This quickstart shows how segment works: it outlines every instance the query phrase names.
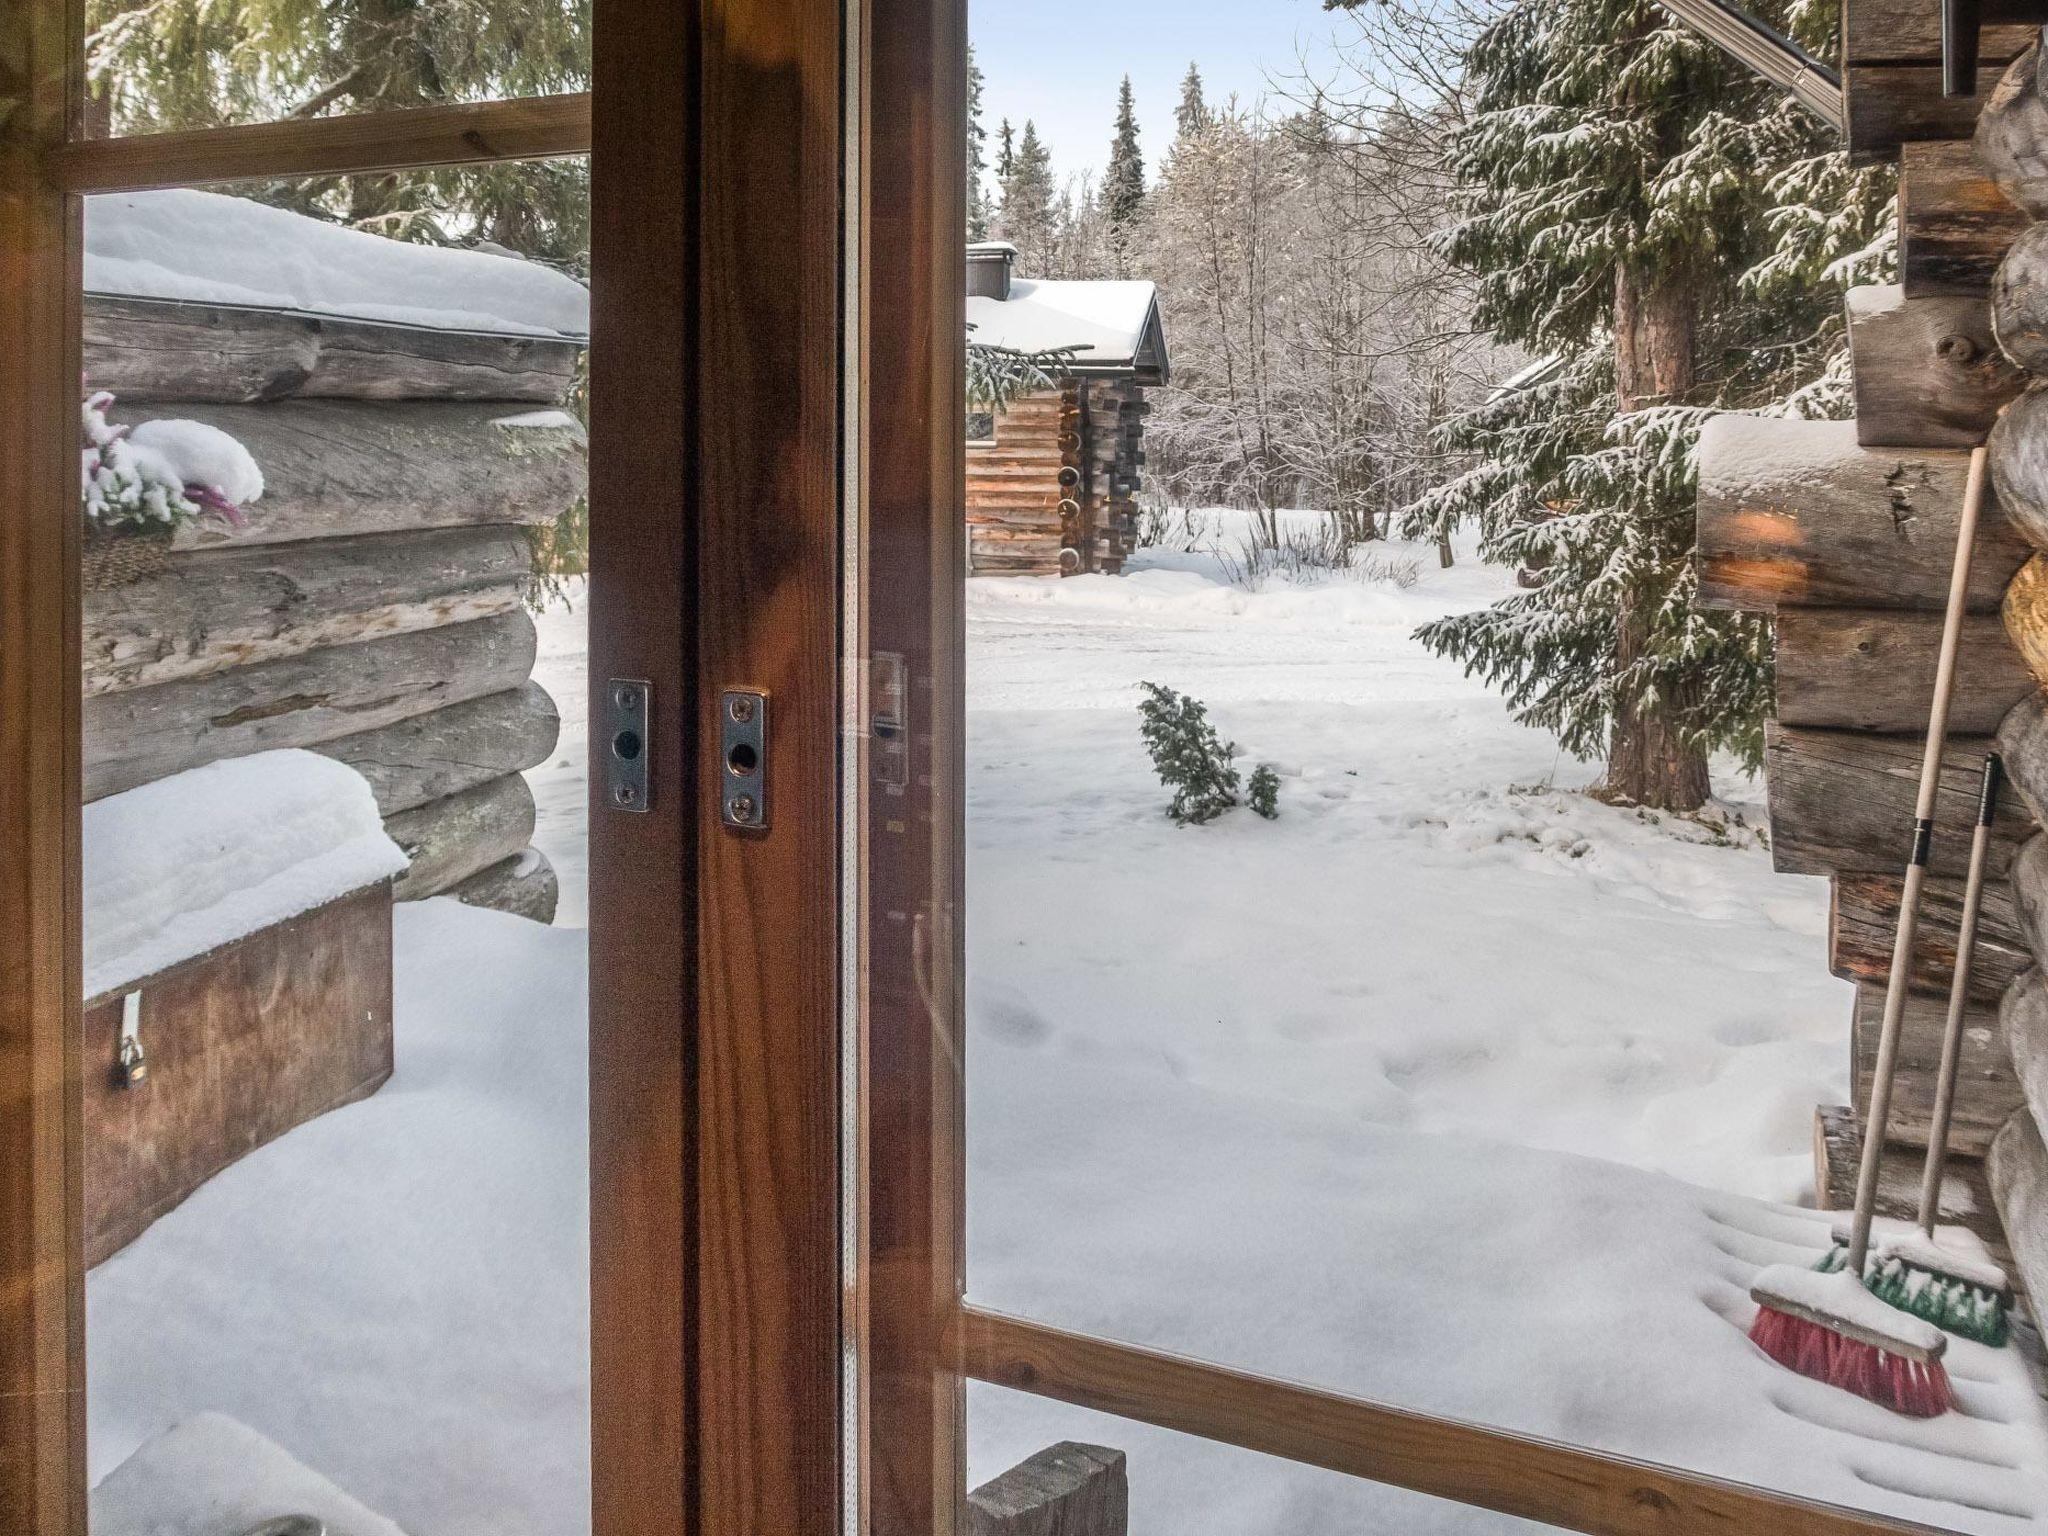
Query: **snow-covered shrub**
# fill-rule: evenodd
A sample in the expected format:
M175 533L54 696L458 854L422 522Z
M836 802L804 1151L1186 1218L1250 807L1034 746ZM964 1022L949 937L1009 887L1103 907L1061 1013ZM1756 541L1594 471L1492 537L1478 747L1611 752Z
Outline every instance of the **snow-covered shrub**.
M265 487L260 469L245 447L232 436L208 424L189 420L157 420L130 427L110 425L105 414L115 397L100 390L86 397L82 409L81 475L85 515L91 528L104 533L169 532L210 512L241 527L241 507L260 498Z
M1247 804L1258 816L1270 820L1278 817L1279 778L1271 765L1261 763L1256 767L1247 784Z
M1238 803L1239 777L1231 762L1236 743L1224 743L1207 720L1206 709L1199 701L1158 684L1142 682L1146 697L1140 704L1141 733L1162 784L1174 791L1167 814L1177 825L1204 824Z

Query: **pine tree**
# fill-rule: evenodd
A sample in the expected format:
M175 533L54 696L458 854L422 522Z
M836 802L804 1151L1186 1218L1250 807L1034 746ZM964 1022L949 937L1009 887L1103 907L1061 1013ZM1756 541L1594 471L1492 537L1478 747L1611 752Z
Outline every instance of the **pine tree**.
M502 96L525 96L588 88L590 27L589 0L524 0L516 5L478 5L465 0L88 0L89 114L97 127L123 133L393 109ZM330 177L258 189L266 200L402 238L421 240L482 239L575 267L587 249L587 165L579 159L460 168L401 176Z
M1191 62L1182 83L1180 97L1175 114L1177 137L1186 138L1200 131L1208 123L1209 113L1204 98L1202 81L1196 64Z
M1145 174L1130 78L1126 73L1120 85L1115 130L1102 191L1113 275L1118 278L1128 277L1129 254L1135 242L1145 200Z
M990 209L987 191L984 181L987 169L987 134L981 123L985 83L971 45L968 50L966 155L967 167L966 213L967 221L967 239L971 242L987 240L988 236Z
M1475 456L1474 467L1412 508L1411 530L1439 533L1464 520L1478 525L1487 558L1519 564L1530 588L1488 608L1426 625L1423 640L1503 689L1518 718L1554 730L1570 751L1607 758L1603 793L1619 801L1687 811L1708 798L1708 753L1729 747L1754 764L1771 689L1769 630L1757 619L1694 609L1692 439L1716 408L1810 411L1827 406L1840 348L1841 257L1869 256L1883 220L1883 177L1849 172L1825 128L1645 0L1523 0L1481 33L1465 60L1470 113L1450 152L1462 215L1443 247L1477 281L1477 324L1544 362L1455 425L1450 446ZM1815 8L1771 18L1823 42L1831 23Z

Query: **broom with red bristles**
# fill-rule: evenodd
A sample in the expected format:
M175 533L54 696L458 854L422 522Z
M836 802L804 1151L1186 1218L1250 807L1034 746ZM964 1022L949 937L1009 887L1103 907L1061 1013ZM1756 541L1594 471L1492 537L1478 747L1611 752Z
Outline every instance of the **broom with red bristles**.
M1832 1274L1790 1265L1771 1266L1757 1274L1750 1290L1760 1309L1749 1335L1768 1355L1794 1371L1833 1384L1902 1414L1931 1418L1953 1406L1952 1388L1942 1358L1948 1341L1940 1328L1878 1300L1864 1283L1921 898L1926 872L1974 539L1985 488L1987 453L1981 445L1972 454L1958 531L1915 809L1915 821L1888 981L1884 1013L1862 1146L1856 1197L1844 1263Z

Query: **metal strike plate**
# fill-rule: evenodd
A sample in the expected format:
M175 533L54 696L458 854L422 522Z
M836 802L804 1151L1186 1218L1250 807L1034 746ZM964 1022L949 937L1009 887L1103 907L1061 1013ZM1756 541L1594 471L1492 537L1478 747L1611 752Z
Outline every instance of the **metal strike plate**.
M906 659L899 653L877 652L870 661L870 762L875 781L890 791L901 791L908 787L910 762L909 705L909 680Z
M641 680L611 679L605 686L605 777L607 802L613 809L644 814L649 808L649 751L650 683Z
M731 688L722 691L720 700L722 772L718 776L721 821L735 830L764 831L771 825L767 784L769 697L763 690Z

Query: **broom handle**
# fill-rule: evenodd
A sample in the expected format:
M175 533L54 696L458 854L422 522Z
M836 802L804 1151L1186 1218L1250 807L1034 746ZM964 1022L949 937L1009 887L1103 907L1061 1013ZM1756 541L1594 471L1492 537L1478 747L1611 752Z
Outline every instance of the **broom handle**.
M1919 1226L1931 1240L1935 1229L1959 1069L1964 1014L1967 1005L1992 823L1995 816L2002 776L2002 758L1995 752L1986 755L1958 938L1918 1212Z
M1867 1258L1916 931L1918 909L1926 873L1940 768L1945 747L1956 660L1977 522L1984 491L1987 453L1980 445L1971 457L1942 632L1916 804L1913 842L1906 873L1888 981L1879 1047L1865 1127L1847 1265L1849 1273L1861 1277Z

